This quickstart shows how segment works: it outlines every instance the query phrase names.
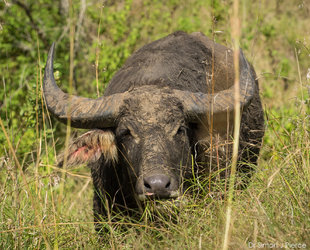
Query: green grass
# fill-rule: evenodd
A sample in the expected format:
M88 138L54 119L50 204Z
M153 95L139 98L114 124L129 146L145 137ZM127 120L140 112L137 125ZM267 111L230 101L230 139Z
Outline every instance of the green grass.
M65 170L55 168L55 152L64 146L66 132L64 126L53 120L52 125L42 104L41 93L42 74L48 49L21 8L15 5L5 6L1 1L0 58L1 81L0 96L0 115L3 126L0 130L0 249L90 248L143 249L217 249L222 247L226 220L227 192L223 183L213 181L210 193L208 179L192 180L191 192L186 193L178 206L164 202L150 204L143 217L136 220L124 217L117 223L104 223L110 231L101 242L94 229L92 211L92 186L89 169L82 167ZM230 249L247 249L253 243L280 247L286 244L306 244L306 249L310 247L310 110L309 89L310 83L306 76L309 67L310 41L308 25L310 21L310 6L304 1L249 1L240 2L240 18L242 22L242 32L240 42L245 54L254 65L259 79L266 120L266 131L257 169L247 189L235 192L232 207L232 223ZM130 54L144 44L179 29L190 32L201 31L225 45L231 46L231 5L230 1L170 0L164 4L160 1L125 0L115 4L107 2L101 14L101 3L92 1L86 7L83 21L76 44L80 46L75 52L74 91L89 97L97 97L96 70L94 66L98 58L99 93L103 93L105 85ZM39 23L48 43L63 36L58 43L56 62L57 78L64 90L69 84L69 31L65 33L66 17L59 14L57 7L53 6L51 14L46 14L49 1L39 0L31 7L34 21ZM83 1L73 1L74 21L78 21ZM216 22L212 24L212 17L216 17ZM102 27L98 30L99 19Z

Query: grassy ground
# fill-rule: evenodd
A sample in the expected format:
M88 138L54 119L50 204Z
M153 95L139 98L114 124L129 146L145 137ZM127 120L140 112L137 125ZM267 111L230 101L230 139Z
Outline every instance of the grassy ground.
M40 93L42 62L46 56L47 47L34 43L30 49L41 52L34 55L34 61L23 59L24 67L16 65L9 46L5 46L5 41L1 40L6 53L1 55L2 86L1 94L0 165L0 249L41 248L90 248L181 249L216 249L222 247L225 226L227 194L220 183L214 183L210 193L208 180L194 180L191 194L187 194L178 207L171 204L151 204L148 210L157 218L154 222L147 213L141 221L133 221L124 217L120 224L105 223L110 232L105 241L99 242L92 223L92 186L89 170L84 167L64 171L55 167L55 151L64 146L65 128L54 121L51 128L45 108L40 108L42 102ZM240 43L247 57L253 64L258 75L266 116L266 133L257 170L246 190L235 193L232 210L232 226L230 242L230 249L265 248L310 248L310 127L309 123L310 103L310 80L306 76L309 70L310 46L310 7L307 1L250 1L240 1L240 18L242 22L242 32ZM130 54L144 44L179 29L191 32L200 30L224 45L231 46L231 1L168 1L164 4L160 1L134 1L121 1L117 4L107 2L101 12L101 3L90 1L86 3L83 22L79 27L78 22L83 9L83 1L75 1L69 19L77 24L74 36L79 49L75 54L75 84L78 92L91 97L103 92L105 84ZM57 73L66 88L69 72L69 54L64 52L69 46L68 31L59 42ZM3 15L3 36L9 37L5 32L13 32L5 26L10 21L8 16ZM23 10L12 5L3 7L2 14ZM47 33L66 29L56 25L52 27L46 26ZM27 106L18 102L19 98L24 98ZM30 44L21 41L24 49Z

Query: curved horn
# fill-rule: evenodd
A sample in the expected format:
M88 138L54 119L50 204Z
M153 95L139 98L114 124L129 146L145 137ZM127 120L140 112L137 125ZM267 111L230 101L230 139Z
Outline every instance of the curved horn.
M213 115L222 112L230 112L234 110L234 97L235 89L234 84L229 88L214 94L197 93L193 93L185 91L175 90L177 96L182 100L188 119L194 121L211 112L211 103L213 103ZM254 73L249 64L245 58L241 49L240 51L239 61L240 67L240 104L241 108L250 103L256 90L255 77Z
M50 112L58 119L65 124L70 118L72 127L81 128L103 128L112 127L115 125L115 121L118 115L121 104L127 93L116 94L109 96L97 98L96 100L87 98L70 95L62 91L57 85L54 78L53 69L53 60L55 47L55 43L53 43L50 49L45 69L43 85L43 90L47 107Z

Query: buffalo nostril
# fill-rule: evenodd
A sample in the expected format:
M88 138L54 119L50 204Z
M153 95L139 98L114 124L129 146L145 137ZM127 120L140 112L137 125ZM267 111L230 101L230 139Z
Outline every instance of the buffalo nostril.
M146 189L151 189L151 186L146 182L144 182L144 187L145 185Z
M171 179L169 176L161 174L157 174L159 175L155 175L149 176L144 178L144 185L145 191L156 194L158 193L170 191L171 185Z

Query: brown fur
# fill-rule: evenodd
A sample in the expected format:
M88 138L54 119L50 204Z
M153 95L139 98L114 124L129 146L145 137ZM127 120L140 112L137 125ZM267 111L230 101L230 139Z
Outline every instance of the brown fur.
M99 159L103 154L105 161L118 162L118 154L116 145L115 141L115 137L114 133L108 130L92 130L85 133L72 141L69 146L67 154L68 155L66 165L70 166L88 163L88 165L94 163L99 160ZM65 151L59 156L58 163L59 166L63 165L64 160L64 156L67 152Z

